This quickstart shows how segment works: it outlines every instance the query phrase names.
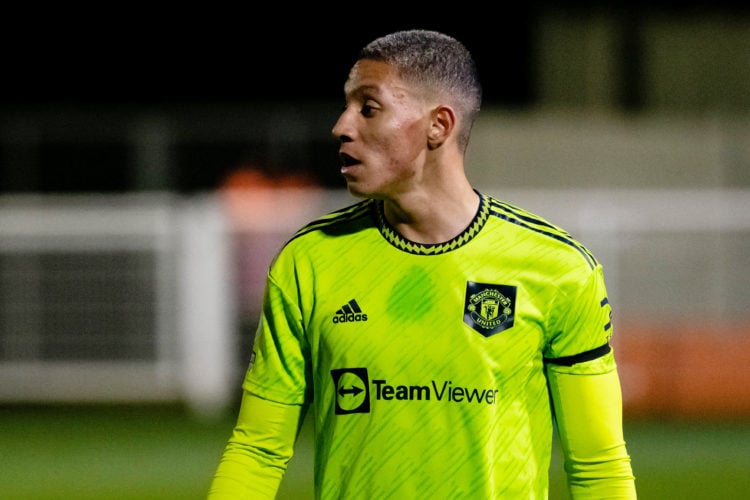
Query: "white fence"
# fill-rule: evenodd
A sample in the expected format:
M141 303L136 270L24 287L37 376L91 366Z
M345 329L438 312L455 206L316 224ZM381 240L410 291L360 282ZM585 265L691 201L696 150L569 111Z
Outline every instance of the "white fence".
M0 401L126 401L183 400L202 413L226 405L231 388L226 383L232 369L231 342L234 331L233 298L229 284L228 233L222 208L212 199L180 199L169 195L147 196L120 196L52 197L0 197Z
M239 324L242 316L257 313L265 270L274 252L292 232L309 219L354 201L345 192L312 190L270 190L188 197L167 194L63 197L27 196L0 197L0 402L126 401L184 401L201 413L224 409L238 393L237 381L247 361L240 353ZM520 190L487 192L537 213L562 226L587 245L604 264L611 298L619 317L748 320L750 312L750 191L704 190L677 191L661 190Z

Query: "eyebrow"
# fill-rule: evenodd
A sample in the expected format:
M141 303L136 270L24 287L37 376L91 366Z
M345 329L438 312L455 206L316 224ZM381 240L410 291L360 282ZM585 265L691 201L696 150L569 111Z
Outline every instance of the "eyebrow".
M372 92L379 93L380 91L380 87L375 85L369 84L364 84L357 87L350 89L345 88L346 95L350 95L361 94L368 92Z

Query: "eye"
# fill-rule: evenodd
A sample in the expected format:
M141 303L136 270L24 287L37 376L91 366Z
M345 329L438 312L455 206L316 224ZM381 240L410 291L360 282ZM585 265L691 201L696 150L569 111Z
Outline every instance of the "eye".
M372 117L377 110L378 109L375 103L369 100L363 103L360 112L364 117Z

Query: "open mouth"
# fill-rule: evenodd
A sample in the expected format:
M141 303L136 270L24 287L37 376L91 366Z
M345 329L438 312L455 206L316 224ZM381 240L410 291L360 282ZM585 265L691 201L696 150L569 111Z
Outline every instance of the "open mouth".
M359 164L360 162L359 160L345 153L340 153L339 156L341 163L342 167L348 167Z

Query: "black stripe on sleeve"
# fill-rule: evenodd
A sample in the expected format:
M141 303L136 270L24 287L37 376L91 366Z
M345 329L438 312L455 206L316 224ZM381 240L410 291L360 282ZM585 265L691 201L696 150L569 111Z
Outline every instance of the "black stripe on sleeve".
M546 363L565 366L571 366L575 364L596 359L603 356L611 351L611 346L606 342L604 345L575 355L556 358L544 358L544 362Z

